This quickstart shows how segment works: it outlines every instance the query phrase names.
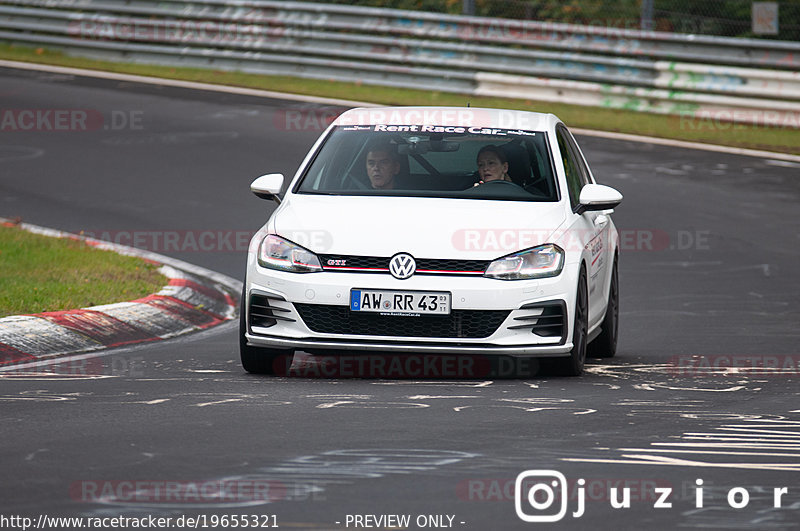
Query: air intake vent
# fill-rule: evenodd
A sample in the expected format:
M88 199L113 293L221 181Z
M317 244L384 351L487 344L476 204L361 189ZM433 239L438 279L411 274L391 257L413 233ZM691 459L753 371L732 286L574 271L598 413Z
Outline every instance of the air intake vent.
M252 293L250 298L249 315L249 319L248 323L250 328L257 327L265 328L273 326L280 320L294 322L295 320L285 316L284 313L292 312L289 309L280 307L275 304L276 301L284 301L284 299L277 296L257 293Z
M491 336L511 312L504 310L453 310L449 316L430 315L412 316L389 316L376 313L351 312L348 306L303 304L295 303L295 307L303 320L312 332L376 336L462 338L483 338Z
M510 329L521 329L530 328L533 334L543 337L560 337L562 343L565 341L567 333L567 321L566 304L559 300L528 304L521 307L520 310L526 310L530 314L515 317L513 320L519 323L508 327Z

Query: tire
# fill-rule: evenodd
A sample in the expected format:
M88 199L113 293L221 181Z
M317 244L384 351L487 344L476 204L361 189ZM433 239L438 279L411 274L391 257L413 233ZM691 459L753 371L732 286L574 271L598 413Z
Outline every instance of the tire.
M243 289L240 304L239 335L240 359L244 370L250 373L257 374L275 375L279 367L285 367L287 370L291 364L292 350L273 349L248 346L245 334L247 330L246 311L246 293ZM286 362L277 363L281 357L287 357Z
M586 357L588 333L588 288L585 268L582 264L580 271L576 293L572 342L573 346L569 357L553 359L553 367L557 375L570 376L579 376L583 373Z
M616 354L618 337L619 309L618 266L618 259L615 257L612 270L611 281L609 293L608 305L604 319L601 325L601 333L588 345L587 356L593 358L612 358Z

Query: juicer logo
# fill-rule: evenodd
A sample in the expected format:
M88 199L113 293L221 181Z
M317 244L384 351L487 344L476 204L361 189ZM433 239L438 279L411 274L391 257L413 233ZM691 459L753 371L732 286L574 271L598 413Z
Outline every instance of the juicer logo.
M567 515L570 498L567 479L559 470L525 470L516 477L514 488L514 499L516 514L522 521L543 523L560 521ZM739 510L747 507L750 503L750 493L745 487L732 487L726 492L725 500L730 508ZM654 486L652 508L658 510L673 509L673 488L669 486ZM610 506L615 509L629 509L631 505L631 488L609 487L608 499ZM573 518L583 517L586 511L586 480L581 478L576 481L577 489L577 506L571 514ZM693 506L698 509L703 508L708 497L704 496L703 479L695 479ZM787 487L775 487L772 491L772 507L777 509L782 507L783 497L790 492Z

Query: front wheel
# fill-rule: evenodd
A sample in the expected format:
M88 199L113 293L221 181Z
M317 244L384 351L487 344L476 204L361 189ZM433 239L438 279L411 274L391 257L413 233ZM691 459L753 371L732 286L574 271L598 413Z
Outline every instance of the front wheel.
M587 356L594 358L610 358L614 356L617 350L618 332L619 299L618 276L618 267L617 260L615 257L612 272L610 288L607 308L605 317L601 325L601 333L588 345Z
M582 265L580 272L576 294L572 342L573 346L569 357L553 359L555 369L558 374L566 376L580 376L584 370L587 349L588 309L588 293L586 271Z
M245 334L247 330L246 305L246 293L243 289L240 305L239 336L240 357L243 368L249 373L273 375L277 373L283 359L285 359L285 366L287 369L291 365L291 361L294 351L288 350L273 349L248 346Z

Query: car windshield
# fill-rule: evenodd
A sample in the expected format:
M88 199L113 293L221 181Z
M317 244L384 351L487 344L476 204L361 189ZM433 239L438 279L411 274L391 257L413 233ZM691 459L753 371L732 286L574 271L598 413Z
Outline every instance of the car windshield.
M546 134L541 132L489 128L417 125L371 125L367 126L339 126L332 131L295 188L293 192L315 194L404 196L535 201L558 201L558 191L554 177Z

